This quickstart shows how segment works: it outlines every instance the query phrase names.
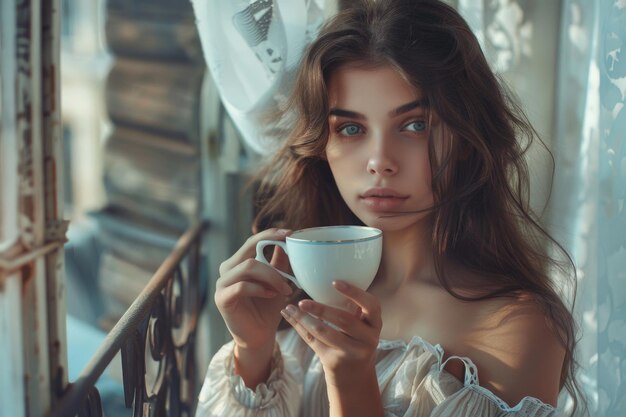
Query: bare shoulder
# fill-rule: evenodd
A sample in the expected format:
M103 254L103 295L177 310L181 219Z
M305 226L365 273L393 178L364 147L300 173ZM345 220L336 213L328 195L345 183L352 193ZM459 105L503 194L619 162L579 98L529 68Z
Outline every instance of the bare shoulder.
M533 296L525 296L515 300L495 303L486 308L487 312L455 346L462 351L462 355L470 358L477 365L480 385L490 390L513 407L526 396L536 397L546 403L556 405L559 390L562 367L566 351L559 339L558 334L546 316L540 303Z

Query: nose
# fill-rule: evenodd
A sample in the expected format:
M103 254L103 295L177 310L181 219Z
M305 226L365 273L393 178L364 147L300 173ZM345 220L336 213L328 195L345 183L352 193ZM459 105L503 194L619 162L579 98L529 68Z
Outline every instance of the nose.
M382 138L382 140L375 141L368 161L367 168L369 173L375 175L377 174L383 176L394 176L398 171L398 164L390 149L390 144Z

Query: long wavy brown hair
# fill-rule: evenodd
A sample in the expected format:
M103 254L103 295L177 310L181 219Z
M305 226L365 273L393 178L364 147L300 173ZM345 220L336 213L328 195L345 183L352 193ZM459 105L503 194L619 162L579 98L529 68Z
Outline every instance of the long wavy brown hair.
M410 83L422 89L428 102L429 110L437 114L445 127L446 134L428 138L434 198L432 240L439 281L450 294L466 302L531 293L539 300L566 350L560 386L566 388L574 402L572 414L579 408L579 398L587 406L574 376L578 367L574 356L577 330L571 311L564 303L553 281L556 271L569 277L575 292L575 269L569 255L544 229L529 205L529 177L525 154L535 138L542 143L511 93L491 70L472 31L455 9L436 0L353 0L324 26L303 57L289 105L279 116L294 120L291 134L259 175L256 229L277 226L294 229L335 224L362 224L341 198L324 154L329 132L327 82L331 73L342 65L355 63L372 66L391 65ZM444 270L445 260L457 262L483 280L474 284L472 297L456 293ZM436 154L433 140L439 141Z

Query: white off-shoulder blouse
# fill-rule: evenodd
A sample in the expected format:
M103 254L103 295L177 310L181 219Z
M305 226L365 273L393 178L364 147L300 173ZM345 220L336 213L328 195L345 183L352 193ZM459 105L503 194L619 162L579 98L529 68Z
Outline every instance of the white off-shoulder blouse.
M480 386L476 366L469 358L452 356L443 362L444 352L440 345L433 345L416 336L408 343L401 341L380 340L377 354L376 369L384 410L386 417L493 417L497 416L518 417L537 417L556 416L555 408L533 397L526 397L512 408L486 388ZM247 417L252 416L275 417L323 417L329 415L329 407L323 370L319 359L293 329L279 331L272 361L272 370L267 382L259 384L254 391L246 387L241 377L233 373L233 341L223 346L211 360L199 397L196 417ZM465 377L463 383L443 368L448 360L461 360L465 366Z

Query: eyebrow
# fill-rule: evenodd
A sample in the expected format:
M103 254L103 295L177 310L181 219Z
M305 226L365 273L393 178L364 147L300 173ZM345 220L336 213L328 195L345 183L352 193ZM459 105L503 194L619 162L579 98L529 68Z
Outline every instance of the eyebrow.
M395 117L419 107L428 107L428 101L425 99L419 99L400 106L389 113L389 117ZM329 116L332 115L342 117L358 119L363 119L367 118L362 114L357 112L338 108L331 108L329 112Z
M425 99L419 99L412 102L403 105L397 108L388 114L391 115L389 116L395 117L414 109L420 107L428 107L428 101Z

